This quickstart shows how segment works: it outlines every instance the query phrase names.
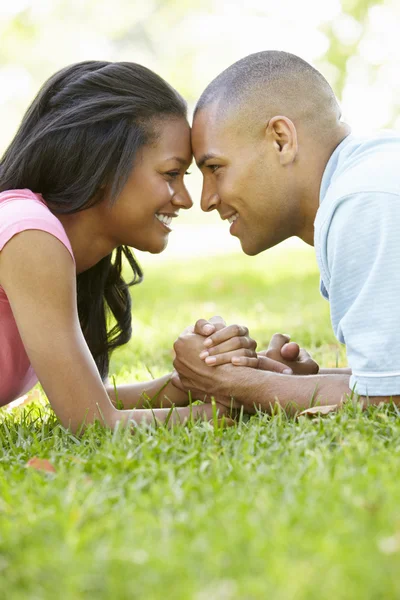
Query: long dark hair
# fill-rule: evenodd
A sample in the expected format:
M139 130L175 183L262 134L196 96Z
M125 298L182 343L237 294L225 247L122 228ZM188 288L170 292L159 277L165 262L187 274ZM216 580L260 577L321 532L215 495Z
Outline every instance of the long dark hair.
M105 188L109 190L111 202L116 200L130 173L138 150L154 140L157 120L169 117L186 118L186 104L179 94L160 77L148 69L135 63L123 62L115 63L95 61L85 61L62 69L47 80L27 111L15 136L0 162L0 191L27 188L42 195L50 210L55 214L70 214L86 209L104 199ZM77 276L77 300L80 323L86 340L103 380L108 376L110 352L131 338L131 302L128 286L141 282L143 273L128 246L120 246L111 254L86 271ZM123 256L133 271L133 278L129 283L122 278ZM115 322L111 323L111 314Z

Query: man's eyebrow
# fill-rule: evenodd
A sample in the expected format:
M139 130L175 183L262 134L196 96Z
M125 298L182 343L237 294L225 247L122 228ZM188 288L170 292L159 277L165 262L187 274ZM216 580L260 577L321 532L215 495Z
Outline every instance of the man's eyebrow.
M207 160L217 158L217 155L212 153L207 153L203 155L197 163L198 168L201 169L204 165Z

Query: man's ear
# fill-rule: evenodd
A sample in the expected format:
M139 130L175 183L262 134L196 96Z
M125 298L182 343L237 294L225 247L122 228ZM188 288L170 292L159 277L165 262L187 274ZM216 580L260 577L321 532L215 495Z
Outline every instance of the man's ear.
M295 160L298 150L297 132L294 124L288 117L278 115L271 118L267 125L266 134L270 141L272 141L274 149L279 153L279 160L281 165L284 166L290 164Z

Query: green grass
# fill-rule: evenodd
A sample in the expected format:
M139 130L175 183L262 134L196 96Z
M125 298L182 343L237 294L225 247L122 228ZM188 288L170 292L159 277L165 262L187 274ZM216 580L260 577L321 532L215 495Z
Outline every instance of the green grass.
M289 419L280 411L271 417L258 415L224 431L206 423L170 430L161 427L138 430L134 436L125 431L108 432L93 426L80 440L62 429L44 402L0 414L0 600L82 599L211 600L396 599L400 597L398 570L400 547L400 421L395 407L371 408L364 413L350 403L342 412L317 419ZM199 316L209 316L216 312L249 325L254 335L264 343L275 330L289 332L327 366L345 363L330 330L328 307L318 296L317 270L310 254L300 248L283 255L278 251L253 259L234 257L188 264L152 266L158 259L147 261L145 283L134 290L134 340L113 357L112 368L119 382L159 374L170 368L172 342L181 329ZM32 455L50 459L56 468L55 474L34 471L25 466Z

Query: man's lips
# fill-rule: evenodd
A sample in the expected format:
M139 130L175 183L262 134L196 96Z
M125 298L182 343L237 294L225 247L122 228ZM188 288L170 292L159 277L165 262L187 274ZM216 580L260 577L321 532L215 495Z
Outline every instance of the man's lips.
M240 215L236 212L234 212L224 215L220 215L222 220L228 220L228 221L231 225L239 216Z

